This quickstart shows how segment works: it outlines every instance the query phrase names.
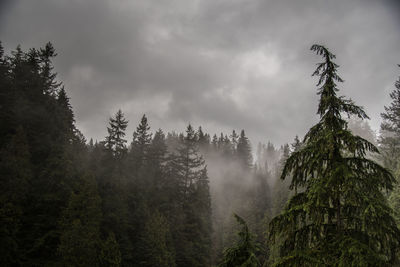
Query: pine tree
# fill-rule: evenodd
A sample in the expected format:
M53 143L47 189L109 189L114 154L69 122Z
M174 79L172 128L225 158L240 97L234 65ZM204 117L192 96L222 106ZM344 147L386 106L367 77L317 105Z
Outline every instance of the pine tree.
M121 110L118 110L114 118L109 118L109 127L107 127L108 135L106 138L106 148L111 152L114 157L118 158L122 158L126 154L127 150L125 143L128 142L124 138L126 129L128 122L124 117L124 115Z
M213 147L214 151L217 151L218 147L218 138L216 134L214 134L212 140L211 145L212 143L212 149Z
M49 95L55 95L58 93L61 83L56 80L57 73L53 72L54 67L53 67L51 59L57 56L57 54L52 44L49 41L44 48L40 48L38 52L40 67L41 71L40 72L40 77L42 81L43 87L44 92Z
M121 266L122 258L121 252L120 251L120 247L117 241L113 232L112 232L110 233L109 233L107 238L105 242L103 243L102 248L100 255L100 260L101 264L98 266L105 267L117 267Z
M150 130L150 126L148 124L147 118L144 114L143 116L140 123L133 134L133 140L131 145L132 149L132 154L134 167L137 172L140 169L147 159L148 150L151 143L152 135L149 131Z
M237 134L235 130L233 130L231 135L230 136L233 149L234 152L237 148L239 136Z
M399 228L400 226L400 183L397 183L394 188L392 192L391 192L388 200L391 207L393 211L393 216ZM399 177L400 175L399 170L400 172L400 169L398 169L396 173L396 176Z
M75 132L76 134L74 115L72 110L72 106L70 105L69 98L64 88L65 87L62 87L59 92L57 96L57 101L59 108L59 115L60 119L61 120L57 121L59 125L59 129L63 129L64 135L62 136L63 140L68 142L72 140L74 135Z
M0 150L0 256L0 265L5 266L9 266L21 264L21 259L23 255L21 255L19 240L21 221L23 214L24 206L26 202L26 196L33 173L30 158L29 148L28 148L25 134L21 126L19 127L15 135L11 138L10 143Z
M0 119L1 123L0 132L0 149L7 141L7 139L11 137L14 132L13 130L16 128L15 113L14 109L15 97L14 90L10 90L12 82L10 75L10 64L8 60L4 56L4 50L0 41Z
M147 266L151 267L155 266L164 267L175 267L175 252L172 246L172 237L170 233L170 229L169 224L165 217L156 210L150 214L148 216L141 238L142 246L144 247L141 261L139 266Z
M290 155L285 164L281 178L292 175L290 189L302 188L301 192L296 192L291 198L282 213L270 222L270 239L282 238L284 242L280 247L280 256L274 266L386 266L395 261L395 248L399 246L400 234L382 191L391 190L394 179L390 172L366 157L366 152L378 152L377 148L365 139L353 135L347 128L347 122L342 118L342 114L354 115L360 118L368 118L364 111L350 100L337 96L336 82L343 82L337 73L338 65L332 61L336 57L324 47L319 45L314 45L310 48L325 59L320 63L313 75L320 76L318 81L320 100L318 107L319 122L311 128L304 138L302 147Z
M206 225L211 224L207 215L210 210L209 205L204 210L204 205L209 197L209 191L205 184L208 178L206 175L204 159L199 153L197 138L192 126L189 125L183 138L177 149L177 153L173 155L168 163L168 174L170 181L174 186L171 188L175 194L170 199L172 210L172 233L175 245L177 266L207 266L209 263L209 254L207 253L210 249L210 232ZM203 210L201 214L196 211ZM197 201L201 201L202 205Z
M237 147L237 156L243 168L248 169L252 168L252 163L253 159L252 158L250 142L249 141L245 134L245 130L242 130L239 137Z
M208 150L210 145L210 139L209 135L204 133L201 126L198 129L197 133L199 146L200 150L205 153L209 151Z
M108 130L109 134L104 142L105 152L100 159L100 164L97 176L100 197L102 198L102 211L103 215L102 226L102 232L112 234L118 244L121 255L121 265L128 265L133 264L134 260L134 247L133 242L135 241L130 234L132 223L130 219L131 214L129 208L129 201L127 201L131 189L128 185L128 171L126 167L127 151L125 136L125 132L128 122L125 118L121 110L118 110L114 117L110 119Z
M224 255L222 261L218 266L221 267L229 267L233 266L248 267L257 267L262 265L257 258L256 255L259 249L259 246L254 239L254 236L250 232L248 227L246 223L242 218L235 214L234 215L235 218L240 225L241 229L238 233L238 238L237 243L233 246L229 248L224 251Z
M165 135L160 128L155 134L153 138L149 147L148 152L147 161L145 170L148 181L148 188L149 196L147 200L149 206L154 208L158 208L166 203L167 199L167 188L166 184L168 183L167 178L166 172L167 152L167 147L165 139Z
M58 250L61 256L61 266L98 266L100 262L99 256L101 248L100 227L102 214L101 213L101 201L97 191L97 186L94 178L90 175L86 175L81 181L78 188L71 195L69 203L67 207L63 212L61 219L59 223L61 232L60 243Z

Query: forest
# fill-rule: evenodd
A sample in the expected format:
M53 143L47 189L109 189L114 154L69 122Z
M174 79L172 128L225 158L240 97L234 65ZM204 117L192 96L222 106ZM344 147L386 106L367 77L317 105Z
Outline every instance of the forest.
M191 267L214 266L222 267L305 266L400 266L400 186L397 182L400 175L400 78L394 84L388 105L382 108L383 123L377 137L366 121L368 116L364 109L339 93L341 80L334 54L324 46L314 45L310 48L321 60L314 73L310 65L310 72L316 79L319 104L315 107L319 120L303 137L293 136L292 143L276 146L270 142L252 146L244 128L227 133L209 133L199 125L187 125L185 132L165 132L161 129L154 129L145 114L139 114L140 122L133 134L126 131L130 118L125 117L123 110L118 110L104 126L108 133L103 140L86 139L76 126L73 110L65 86L58 79L53 63L56 52L51 43L24 51L19 46L8 55L0 44L0 266L149 266Z

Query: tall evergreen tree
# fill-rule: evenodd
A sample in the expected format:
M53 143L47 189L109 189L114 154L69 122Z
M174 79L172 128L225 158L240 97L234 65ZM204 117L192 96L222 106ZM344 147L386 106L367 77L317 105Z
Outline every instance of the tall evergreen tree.
M360 118L368 118L364 111L350 100L337 96L336 82L343 82L337 73L338 65L332 61L335 57L328 49L319 45L314 45L310 48L325 59L320 63L313 75L320 76L318 81L320 100L318 107L319 122L309 130L305 137L301 148L290 155L285 164L281 178L292 174L291 189L302 188L301 192L295 193L279 216L275 217L270 224L270 240L281 237L284 241L280 248L280 256L274 266L386 266L395 261L395 249L400 243L400 234L382 191L392 189L393 177L391 173L373 161L366 158L366 152L378 152L377 148L365 139L353 135L347 128L347 122L342 118L342 114L354 115Z
M137 172L140 169L146 160L150 144L151 144L152 134L148 131L150 130L150 126L148 125L147 116L143 115L140 123L133 134L133 141L131 145L133 161L134 166Z
M244 168L249 169L252 167L252 162L253 160L251 152L251 148L250 143L246 135L244 130L242 130L239 137L237 145L237 156L239 160Z
M246 223L242 218L235 214L234 213L235 218L240 225L241 229L238 233L238 239L235 245L229 248L224 251L224 256L221 263L217 266L222 267L229 267L233 266L248 267L257 267L262 265L257 258L256 254L259 250L259 246L254 239L253 235L250 231Z
M218 148L218 138L216 134L214 134L211 142L212 146L212 147L214 150L215 152Z
M118 110L114 117L110 119L107 129L109 134L104 143L105 150L100 159L101 165L97 176L99 188L99 193L102 200L102 211L103 215L102 226L102 232L112 234L119 246L121 255L121 264L129 266L134 263L133 244L134 238L128 233L131 227L129 204L127 200L130 192L127 186L128 182L128 175L126 167L127 152L125 132L128 122L125 118L121 110ZM114 242L111 238L109 242Z
M170 231L170 227L168 222L163 215L156 211L148 215L148 217L141 238L142 245L144 249L140 266L146 266L151 267L155 266L164 267L175 267L175 252L172 245L172 237Z
M56 80L57 73L53 71L54 68L52 64L52 58L56 57L57 55L53 46L49 41L44 48L40 48L38 52L40 66L41 68L40 77L42 81L43 87L44 92L49 95L56 95L60 89L61 83Z
M176 260L177 266L205 266L209 265L209 256L211 232L207 225L211 225L209 213L211 205L207 205L209 198L209 190L207 185L207 177L205 169L205 163L203 158L199 153L197 135L190 124L186 129L186 134L177 148L177 153L171 157L168 168L171 182L175 182L175 195L171 202L176 203L174 211L174 218L175 222L172 231L176 252ZM202 210L201 214L196 212Z
M165 167L167 160L167 147L165 139L165 135L161 129L159 129L155 133L150 145L148 151L146 166L145 170L146 176L148 180L148 187L149 197L147 201L149 206L155 208L159 208L166 203L167 199L167 177Z
M100 255L102 244L101 245L100 227L102 214L101 211L101 201L97 191L97 186L94 177L87 175L81 181L78 188L71 195L67 208L64 210L59 223L61 232L60 243L58 250L62 258L61 263L62 266L100 266Z
M381 114L383 121L381 125L381 135L379 140L380 148L383 158L385 166L393 171L397 170L398 159L400 158L400 77L395 83L395 89L390 93L390 97L392 101L390 105L384 107L385 112Z
M198 139L199 147L202 152L208 152L209 147L210 143L210 139L209 135L204 133L201 126L198 129L197 133Z
M230 134L231 141L233 148L234 152L237 148L238 142L239 137L236 132L237 131L233 130L231 136Z
M124 115L121 110L118 110L114 118L110 118L109 123L109 127L107 127L108 135L106 138L106 147L115 157L120 158L126 154L127 150L125 142L127 142L124 138L126 129L128 122L124 117Z
M19 127L15 135L11 138L11 142L7 146L0 150L0 254L1 256L0 265L5 266L21 265L21 259L23 255L23 251L21 251L19 237L20 233L21 221L23 214L24 206L26 203L26 196L33 174L32 165L30 161L30 156L29 149L27 145L26 137L22 127Z

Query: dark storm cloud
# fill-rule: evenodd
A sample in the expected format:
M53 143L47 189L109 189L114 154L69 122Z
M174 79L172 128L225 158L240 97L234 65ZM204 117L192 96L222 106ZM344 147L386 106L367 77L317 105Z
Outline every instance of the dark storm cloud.
M310 76L319 59L308 50L313 43L318 42L326 45L338 56L337 60L341 67L339 72L346 81L341 87L341 92L365 107L376 129L379 124L379 114L389 102L388 95L399 72L395 65L400 62L398 46L400 39L398 13L393 11L399 6L393 1L317 1L313 0L291 1L256 1L244 0L192 1L180 0L168 1L43 0L39 1L15 1L8 5L1 5L0 37L7 49L14 48L19 42L25 48L42 45L49 40L53 42L59 54L56 60L56 67L70 94L78 125L87 137L104 138L107 117L121 107L130 121L130 133L143 113L148 114L152 127L181 131L188 122L214 132L245 128L253 142L271 140L277 143L289 142L297 134L302 135L316 120L315 112L317 101L315 79Z

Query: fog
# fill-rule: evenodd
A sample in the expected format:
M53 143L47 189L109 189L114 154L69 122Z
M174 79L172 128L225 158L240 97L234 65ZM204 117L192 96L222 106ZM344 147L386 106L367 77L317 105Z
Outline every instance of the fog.
M380 148L385 155L360 152L356 154L381 163L396 173L400 151L385 148L382 137L397 138L396 134L380 132L381 114L392 100L389 96L399 72L400 2L393 0L340 0L336 1L322 0L224 0L196 1L54 0L0 0L0 120L0 177L0 232L5 234L0 265L74 266L138 266L216 266L224 257L224 250L237 244L239 226L233 214L240 216L243 229L249 227L254 243L262 247L256 254L257 259L268 264L278 255L278 246L267 244L270 221L284 209L294 192L289 189L292 176L281 177L285 160L302 146L303 136L320 119L316 112L319 100L317 78L311 75L322 58L309 50L312 44L320 44L336 55L331 57L338 65L338 74L345 81L337 83L338 95L350 98L365 110L371 120L348 117L348 129ZM337 194L337 221L340 228L341 196Z

